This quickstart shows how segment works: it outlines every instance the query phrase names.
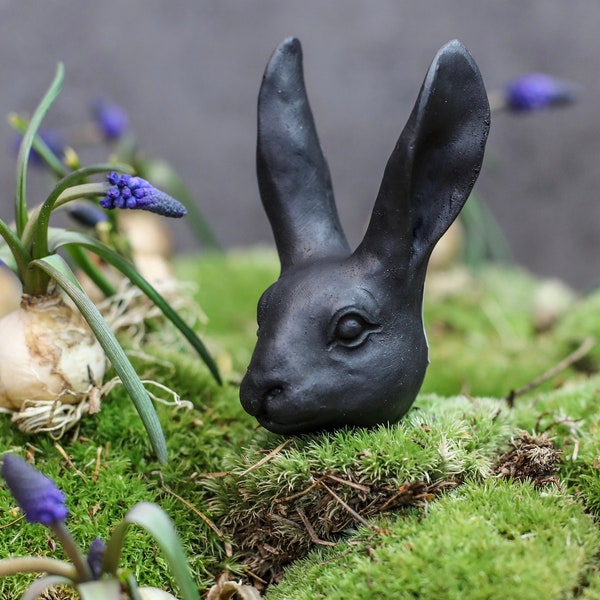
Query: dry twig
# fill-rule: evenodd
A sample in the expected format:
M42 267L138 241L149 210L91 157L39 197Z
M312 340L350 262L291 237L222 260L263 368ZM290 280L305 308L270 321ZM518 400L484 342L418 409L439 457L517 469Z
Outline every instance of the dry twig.
M511 390L505 399L509 406L513 408L516 397L524 394L544 383L550 380L558 374L584 357L591 349L595 342L593 338L587 337L578 348L553 367L527 384L516 390Z

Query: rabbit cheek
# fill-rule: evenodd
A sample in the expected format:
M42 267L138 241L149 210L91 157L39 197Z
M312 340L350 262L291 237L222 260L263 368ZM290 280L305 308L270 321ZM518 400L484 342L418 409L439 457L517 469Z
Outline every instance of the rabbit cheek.
M428 363L428 352L426 340L422 328L409 327L401 321L395 322L392 316L388 315L382 320L389 325L372 334L364 347L345 351L345 367L339 369L338 385L340 389L337 394L330 393L330 402L335 402L338 410L338 425L369 426L397 421L406 413L414 401L422 384Z

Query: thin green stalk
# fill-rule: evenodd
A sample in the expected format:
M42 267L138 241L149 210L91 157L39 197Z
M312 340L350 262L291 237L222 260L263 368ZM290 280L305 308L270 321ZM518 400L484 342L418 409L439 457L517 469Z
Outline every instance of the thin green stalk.
M80 247L74 244L66 247L68 253L79 268L86 273L86 274L107 298L108 297L115 295L117 290L90 259L87 253Z
M73 580L77 579L77 574L73 565L64 561L52 558L41 556L26 556L19 557L0 559L0 577L24 573L49 573L65 577Z
M17 236L20 237L27 223L28 217L26 201L26 177L28 164L32 145L36 134L48 110L60 92L62 86L64 75L64 66L59 62L55 76L49 88L34 113L22 139L17 159L17 168L15 202L15 219Z
M0 235L4 239L12 254L16 263L20 278L22 281L27 271L30 258L26 251L24 246L15 233L0 219Z
M93 579L93 575L86 559L79 547L74 540L69 530L66 526L64 521L59 521L50 525L50 527L59 541L65 553L71 560L77 572L77 581L89 581Z
M95 183L84 183L67 188L58 197L54 202L54 204L50 210L57 209L74 200L86 198L93 198L106 195L106 193L111 186L107 183L101 182ZM46 212L45 209L46 202L42 207L42 211Z
M131 600L142 600L137 582L133 574L128 572L125 578L125 584Z
M51 214L55 207L61 206L74 199L84 197L102 195L106 192L107 184L87 184L83 183L89 176L114 170L126 172L131 172L131 166L113 163L107 163L79 169L71 173L59 181L39 209L34 225L26 231L27 235L24 241L25 247L33 247L32 254L33 258L42 258L48 254L48 242L47 235ZM85 188L84 185L95 186L95 188Z

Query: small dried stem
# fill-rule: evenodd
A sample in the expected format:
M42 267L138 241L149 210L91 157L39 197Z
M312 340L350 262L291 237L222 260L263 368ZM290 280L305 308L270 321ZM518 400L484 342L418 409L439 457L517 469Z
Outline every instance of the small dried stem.
M296 508L296 511L305 526L308 533L312 542L318 545L327 546L336 546L336 542L330 542L319 538L314 529L308 518L304 512L301 508Z
M556 375L581 359L591 350L595 342L593 338L587 337L578 348L553 367L527 384L516 390L511 390L505 399L511 408L514 404L514 400L519 396L528 392L556 376Z

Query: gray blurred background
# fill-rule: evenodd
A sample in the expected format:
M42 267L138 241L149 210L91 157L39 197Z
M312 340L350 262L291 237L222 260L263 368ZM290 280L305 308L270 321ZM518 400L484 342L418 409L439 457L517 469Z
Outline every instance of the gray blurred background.
M264 67L274 47L286 36L297 35L303 43L307 86L322 143L329 162L341 217L351 242L358 243L379 185L383 168L410 111L427 68L438 48L452 38L461 38L476 59L489 91L501 87L509 80L526 72L541 71L579 84L582 96L576 105L526 116L500 114L493 120L486 159L476 190L498 221L518 262L539 275L559 277L585 291L600 281L600 207L597 178L600 161L600 4L586 0L419 0L303 0L295 3L281 0L128 0L124 1L0 0L0 114L32 111L52 78L58 61L65 62L66 78L62 94L45 121L48 126L61 127L87 121L90 99L103 94L126 108L142 150L175 165L225 246L234 247L270 242L272 237L258 197L254 167L256 98ZM5 218L11 214L14 184L13 132L5 120L0 126L0 175L3 187L0 214ZM40 201L50 178L34 172L29 190L31 205ZM180 251L196 250L194 238L183 223L174 224Z

